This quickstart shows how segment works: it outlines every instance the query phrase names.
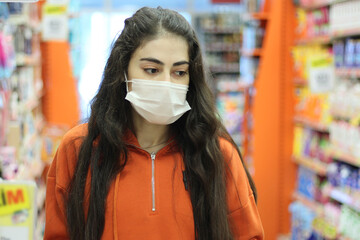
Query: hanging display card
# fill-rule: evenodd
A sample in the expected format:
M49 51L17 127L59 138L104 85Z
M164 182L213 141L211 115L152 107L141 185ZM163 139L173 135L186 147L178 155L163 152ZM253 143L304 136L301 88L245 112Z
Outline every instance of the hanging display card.
M33 240L35 227L37 210L35 198L36 194L36 184L31 181L0 181L0 239L13 240L26 239Z
M334 68L332 60L325 58L320 58L318 59L312 59L310 63L309 74L309 83L311 92L316 93L324 93L328 92L332 90L335 84L335 75Z

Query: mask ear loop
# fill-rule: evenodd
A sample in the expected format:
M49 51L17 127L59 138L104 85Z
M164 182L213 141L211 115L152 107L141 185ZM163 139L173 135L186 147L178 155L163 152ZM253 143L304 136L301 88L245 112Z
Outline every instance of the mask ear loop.
M127 76L125 71L124 73L126 86L126 88L127 94L129 92L128 87L128 81Z

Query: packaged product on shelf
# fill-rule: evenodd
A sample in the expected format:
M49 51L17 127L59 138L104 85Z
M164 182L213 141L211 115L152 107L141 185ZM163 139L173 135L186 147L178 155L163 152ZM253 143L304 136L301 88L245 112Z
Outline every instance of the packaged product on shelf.
M1 166L0 164L1 170L1 174L2 178L9 180L10 180L14 179L18 170L18 166L16 156L16 148L11 146L4 146L0 147L0 160Z
M307 128L300 126L295 126L294 131L293 156L299 158L308 158L315 162L329 163L333 161L328 153L330 145L329 134L325 133L317 132Z
M263 8L264 2L266 1L262 0L244 0L244 5L248 12L261 12L261 11Z
M352 39L348 39L346 40L345 49L345 66L351 68L355 66L355 41Z
M341 1L338 3L332 4L330 8L330 30L332 34L336 36L337 34L346 33L355 33L353 34L359 33L360 19L359 21L360 9L360 1Z
M360 213L350 208L345 205L343 205L341 209L341 215L340 219L339 230L342 236L346 238L353 239L360 239L360 230L359 232L360 226Z
M329 166L328 173L328 177L329 183L333 187L334 187L338 188L347 193L356 193L358 190L360 186L359 185L359 179L360 177L359 172L359 168L350 165L342 162L334 162Z
M41 158L44 163L49 164L50 164L54 157L57 149L65 133L69 130L68 127L59 125L48 125L44 127L43 133L44 137L43 138L41 152Z
M239 69L240 67L240 73L242 81L243 81L248 84L253 84L256 78L258 69L259 61L259 59L250 57L242 56L240 59L240 64Z
M242 142L242 126L243 122L244 104L245 99L243 93L239 92L230 92L226 93L222 93L218 94L217 101L217 106L220 115L224 124L238 146L241 146Z
M345 121L335 121L330 126L330 140L332 144L334 149L343 153L346 153L353 156L354 160L350 160L355 164L360 165L360 128L352 125Z
M337 68L345 66L344 65L344 61L345 49L345 45L343 41L339 40L333 42L333 47L334 59L335 65Z
M35 228L37 215L36 200L36 184L31 181L1 181L0 184L1 203L0 208L0 238L3 239L15 240L22 239L28 239L30 240L35 239Z
M290 205L289 209L291 213L291 239L294 240L305 239L309 239L311 235L312 231L312 224L316 214L313 210L309 209L308 207L297 201L298 202L294 202Z
M339 226L340 219L341 215L341 209L339 205L331 202L326 202L328 203L324 204L324 217L327 221L327 223L331 225L336 227Z
M355 40L355 67L359 68L360 66L360 39L356 39L358 40Z
M297 191L301 194L309 199L315 199L316 179L316 174L315 174L311 171L305 168L301 167L299 167L298 176L298 182Z

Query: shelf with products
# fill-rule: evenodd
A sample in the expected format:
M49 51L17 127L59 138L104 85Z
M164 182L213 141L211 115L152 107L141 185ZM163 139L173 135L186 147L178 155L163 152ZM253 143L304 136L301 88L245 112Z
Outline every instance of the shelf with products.
M357 78L360 78L360 69L358 68L348 68L343 67L335 69L335 74L339 77Z
M322 6L322 7L312 9L296 8L297 23L296 32L296 37L295 44L313 44L317 43L322 44L331 44L331 32L329 26L329 20L330 10L328 6Z
M295 116L294 118L294 122L301 125L308 127L317 131L324 132L328 132L329 130L329 126L322 123L316 122L313 121L303 117Z
M329 153L332 157L332 158L337 160L343 162L350 164L354 166L360 167L360 158L355 157L354 155L344 151L345 150L341 150L341 148L337 147L333 147L329 149Z
M40 181L44 168L44 163L41 158L42 144L42 130L46 124L42 112L42 98L44 94L43 87L40 46L41 25L38 16L39 11L37 3L0 3L2 17L1 26L1 34L0 43L2 63L0 67L0 98L6 99L3 102L4 109L0 105L0 116L1 120L0 129L0 160L1 176L4 180L9 181L17 180L24 181L24 180L36 183L37 189L38 206L43 206L45 194L45 181ZM39 233L33 235L37 238L41 238L43 222L37 222L36 225L40 230L31 229ZM44 209L39 207L38 211L41 215Z
M322 215L324 211L324 209L323 205L313 200L309 199L302 194L298 192L294 192L292 196L295 200L299 201L308 207L319 215Z
M360 193L357 189L357 191L353 191L348 193L341 189L340 188L332 187L332 188L329 192L329 196L333 199L341 203L346 205L356 211L360 213Z
M205 46L205 51L208 52L235 52L239 51L241 45L238 43L230 43L217 42L213 43L210 43Z
M239 64L237 63L222 63L224 64L210 65L209 67L210 71L214 74L221 73L239 73Z
M16 57L16 64L18 67L23 66L39 66L41 63L41 59L40 52L36 53L32 53L31 55L25 54L17 54Z
M333 40L340 38L343 38L355 36L360 36L360 30L357 28L353 29L339 30L337 30L331 33L331 36Z
M212 27L208 27L202 28L202 32L205 34L218 34L222 35L231 34L240 34L240 28L238 27L232 27L218 26L214 26Z
M304 9L311 10L319 8L328 6L332 4L348 1L349 0L301 0L300 3L299 7L303 8Z
M202 14L197 14L192 18L194 27L199 34L199 39L204 47L204 61L208 67L213 78L212 85L216 98L216 103L219 113L226 128L233 138L236 144L242 148L243 142L243 134L241 125L244 120L245 96L245 92L247 88L246 84L241 80L239 72L240 53L240 49L242 45L242 32L240 14L233 12L218 12L220 13Z
M247 121L244 121L244 130L246 133L244 154L244 158L253 163L253 117L253 100L255 89L255 84L258 74L258 68L263 52L263 44L265 32L269 22L270 16L268 9L264 7L265 1L249 1L245 3L247 9L246 13L241 16L244 22L243 29L243 33L242 46L240 52L240 74L243 80L253 86L249 91L247 96L249 104L247 112Z
M306 38L297 40L296 43L296 44L300 45L315 44L331 44L332 40L332 36L328 35L324 35L322 36L318 36Z
M294 79L295 103L295 115L310 120L310 123L300 123L295 125L293 154L300 157L305 149L306 156L318 156L317 149L322 148L323 150L320 156L326 156L326 171L319 174L312 162L299 162L298 174L302 175L302 178L298 178L297 185L304 185L306 173L303 168L313 169L316 174L322 176L321 192L322 198L314 198L317 204L324 205L324 214L315 214L314 218L307 218L311 222L320 239L360 239L360 233L352 230L356 225L358 230L360 226L359 201L359 180L360 154L358 143L360 139L359 119L360 107L359 101L360 95L359 70L360 64L360 37L357 31L352 31L360 26L358 21L360 1L336 1L318 2L312 1L315 5L299 8L297 12L298 21L295 44L293 50L295 79L299 79L304 81L296 81L305 84L297 84ZM321 147L320 141L316 141L306 137L301 138L302 134L310 132L308 131L318 132L323 130L326 137L326 146ZM302 217L297 211L293 216L294 220L291 225L297 226L295 220ZM321 123L327 127L318 129L315 123ZM310 1L302 1L302 4L311 3ZM299 142L303 142L302 147L298 147ZM318 181L314 181L307 186L313 185ZM308 130L301 130L303 126ZM352 226L351 230L348 226Z
M326 176L328 164L320 161L319 160L306 157L293 157L293 161L298 164L303 166L311 170L317 174L321 176Z

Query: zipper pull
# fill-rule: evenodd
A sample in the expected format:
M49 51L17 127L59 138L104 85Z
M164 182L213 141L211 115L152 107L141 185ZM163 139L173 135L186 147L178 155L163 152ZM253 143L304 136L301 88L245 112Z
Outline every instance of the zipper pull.
M188 190L188 186L187 175L185 171L182 171L183 175L183 180L185 188L185 190Z

